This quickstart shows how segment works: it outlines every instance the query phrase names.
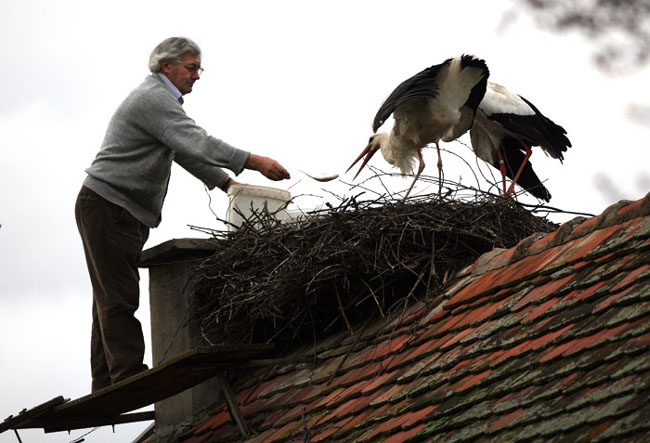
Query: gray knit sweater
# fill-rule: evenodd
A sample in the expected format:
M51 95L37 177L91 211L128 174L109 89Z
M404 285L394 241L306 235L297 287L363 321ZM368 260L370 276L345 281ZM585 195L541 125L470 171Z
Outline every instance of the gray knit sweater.
M157 75L150 75L120 105L111 119L99 153L86 171L88 175L83 184L107 200L126 209L135 217L150 227L158 226L161 220L161 212L170 176L172 160L203 181L211 190L228 176L220 167L225 167L238 174L242 171L249 156L249 152L238 149L208 134L185 114L184 110L171 91Z

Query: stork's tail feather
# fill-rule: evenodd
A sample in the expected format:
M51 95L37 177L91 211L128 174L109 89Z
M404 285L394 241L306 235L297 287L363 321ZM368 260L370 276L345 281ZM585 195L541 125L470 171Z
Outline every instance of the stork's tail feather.
M555 123L550 119L541 113L538 108L525 98L520 96L534 111L542 122L546 130L544 134L545 139L541 146L549 155L562 161L563 159L563 152L566 152L568 148L572 146L570 141L567 136L567 131L561 126Z

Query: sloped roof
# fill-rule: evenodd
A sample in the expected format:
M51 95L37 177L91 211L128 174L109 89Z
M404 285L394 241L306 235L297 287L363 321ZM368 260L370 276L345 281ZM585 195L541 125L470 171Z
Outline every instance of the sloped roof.
M501 441L606 440L638 437L650 433L650 237L650 194L636 202L619 202L597 217L573 219L551 234L530 236L513 248L489 252L463 271L441 297L410 305L401 316L361 324L354 335L342 333L294 354L295 363L263 368L241 377L234 386L243 415L255 433L249 441L383 440L388 442L432 440L457 442L496 438ZM187 433L184 441L241 441L241 437L225 405L215 410L211 418Z

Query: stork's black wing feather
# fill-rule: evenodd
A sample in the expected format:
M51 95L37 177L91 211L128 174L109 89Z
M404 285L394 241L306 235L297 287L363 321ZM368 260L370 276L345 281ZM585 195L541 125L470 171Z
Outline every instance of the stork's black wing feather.
M409 78L398 85L385 101L378 111L373 122L373 131L376 132L381 125L387 120L396 108L405 102L414 98L421 97L429 97L433 98L437 97L438 93L437 74L443 65L450 63L450 59L441 64L429 67Z
M571 144L564 129L546 117L530 102L523 97L519 96L532 110L534 114L525 115L509 113L496 113L488 115L488 118L499 123L508 130L520 136L528 143L532 146L541 146L545 148L552 157L563 160L563 154Z
M545 134L545 126L543 121L537 114L524 115L509 113L494 113L487 116L489 119L497 122L507 130L520 136L524 139L532 146L542 145L546 139Z
M541 144L551 151L551 154L555 157L563 160L562 152L566 152L569 146L571 148L571 143L567 136L567 132L562 126L558 125L544 115L529 101L523 97L519 96L522 100L528 104L538 116L545 128L544 135L545 141Z
M502 150L506 167L506 174L512 181L524 160L525 154L522 150L521 145L517 139L510 137L505 137L502 141ZM542 183L534 171L531 162L527 161L517 181L517 184L534 196L545 201L550 201L551 195ZM492 165L498 169L499 163Z
M489 74L489 70L485 61L484 60L470 55L465 54L461 56L461 64L462 68L475 68L483 71L483 76L479 82L473 87L471 91L465 106L471 109L471 113L475 113L486 92Z

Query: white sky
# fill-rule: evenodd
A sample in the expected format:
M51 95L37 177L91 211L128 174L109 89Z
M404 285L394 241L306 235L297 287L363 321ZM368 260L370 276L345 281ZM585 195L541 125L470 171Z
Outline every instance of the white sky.
M566 128L573 144L562 165L536 151L531 161L553 195L551 207L597 214L620 198L638 199L650 191L648 129L626 119L627 106L632 103L650 104L646 69L616 79L601 74L591 62L591 47L577 34L555 35L539 29L525 13L498 31L511 1L390 1L158 2L20 0L0 3L0 36L3 58L0 74L0 342L0 420L60 395L73 399L90 393L89 355L91 292L74 217L74 203L86 169L98 150L109 118L119 103L147 74L148 54L158 42L171 35L187 35L202 47L205 73L185 102L186 112L212 134L236 146L278 159L291 169L293 180L275 184L250 171L238 177L241 182L291 189L292 194L328 195L323 189L345 196L349 187L337 181L323 186L309 181L294 168L342 173L363 149L371 132L371 122L380 104L398 83L424 68L465 52L485 58L491 70L491 79L530 99L543 113ZM147 248L172 238L205 236L187 228L188 224L222 229L212 214L203 185L180 168L174 169L160 227L152 231ZM130 441L147 424L103 428L85 437L88 442ZM37 430L20 432L23 442L68 442L87 431L47 434ZM442 153L446 178L468 180L472 173L450 155ZM141 318L147 339L147 364L150 360L147 272L142 272ZM219 191L211 191L212 210L224 218L228 199ZM435 149L425 150L426 174L436 176ZM614 182L617 191L606 194L597 187L597 176ZM370 164L388 171L388 166L378 154ZM456 142L443 147L458 153L468 150ZM12 431L3 433L0 442L17 441ZM397 179L396 188L406 188L411 181ZM321 200L301 199L309 208ZM555 216L554 221L567 221L571 216Z

